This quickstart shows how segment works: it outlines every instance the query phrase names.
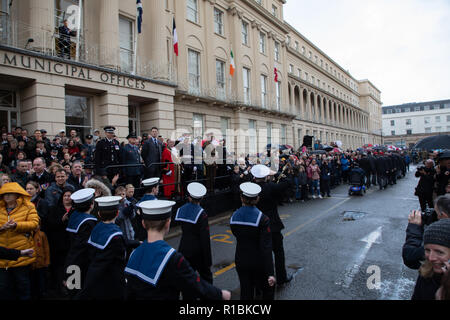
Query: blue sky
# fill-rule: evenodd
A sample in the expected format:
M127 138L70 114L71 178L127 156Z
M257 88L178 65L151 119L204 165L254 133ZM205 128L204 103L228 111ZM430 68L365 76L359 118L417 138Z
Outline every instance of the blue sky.
M385 106L403 103L450 99L450 0L288 0L284 10L284 19L357 79L369 79L382 93L382 101Z

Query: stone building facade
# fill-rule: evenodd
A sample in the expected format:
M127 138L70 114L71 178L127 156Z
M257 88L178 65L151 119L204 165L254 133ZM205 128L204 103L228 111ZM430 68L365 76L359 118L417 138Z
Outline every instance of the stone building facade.
M141 134L156 125L164 137L176 138L183 134L202 138L212 133L216 138L227 138L227 147L237 153L260 152L269 144L288 144L298 148L307 134L325 143L340 140L348 148L355 148L367 143L381 143L381 92L368 80L358 81L283 19L284 0L142 0L144 13L141 33L137 33L137 18L136 1L102 0L25 0L17 1L1 0L0 81L2 124L10 128L19 125L30 130L46 128L50 136L61 130L74 128L84 134L107 125L116 125L118 138L124 139L131 130ZM62 56L58 29L66 18L74 34L71 39L70 58ZM173 53L173 21L177 27L179 55ZM230 76L231 53L235 58L235 74Z

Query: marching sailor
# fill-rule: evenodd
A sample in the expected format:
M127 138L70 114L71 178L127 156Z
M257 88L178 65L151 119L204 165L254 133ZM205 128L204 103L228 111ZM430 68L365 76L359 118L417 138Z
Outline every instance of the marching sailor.
M282 198L284 188L282 185L267 181L267 177L271 174L270 168L264 165L257 165L252 167L251 172L255 179L255 183L261 187L261 192L259 195L259 200L256 207L264 213L270 220L270 225L272 241L272 248L274 256L277 285L281 286L291 281L293 277L290 274L288 277L285 265L285 256L283 242L283 237L281 232L285 227L278 213L278 199Z
M79 285L83 286L90 261L89 254L88 240L93 229L97 223L97 219L90 214L94 207L94 202L95 190L91 188L86 188L75 192L71 196L74 206L75 211L70 216L66 230L70 233L70 248L66 258L65 269L69 278L74 267L80 268L81 277ZM66 285L69 290L69 295L72 299L78 292L80 287L66 282Z
M91 262L88 269L84 286L76 298L83 299L120 300L124 299L125 285L124 269L126 264L126 249L124 237L120 227L114 224L119 212L119 204L122 198L119 196L112 196L108 197L101 197L94 200L98 203L100 221L93 229L88 242L91 247Z
M256 207L261 189L259 185L247 182L240 185L242 206L241 208L234 212L230 220L230 224L231 230L237 241L235 257L236 269L240 280L241 300L255 300L255 288L262 292L262 296L263 300L274 300L274 288L275 282L272 253L272 242L269 218Z
M178 300L180 291L189 293L202 299L211 300L229 300L232 294L228 291L219 289L202 279L198 273L194 271L183 255L172 248L163 240L169 229L174 201L154 200L142 202L138 204L143 216L143 224L147 232L147 238L131 255L125 270L126 280L126 299L131 300Z
M188 202L177 210L175 220L181 222L182 234L178 250L188 261L192 268L198 272L202 278L212 284L213 278L211 270L212 261L208 215L200 205L201 200L207 192L206 187L200 183L194 182L187 185L188 198ZM183 299L187 300L192 298L183 292Z

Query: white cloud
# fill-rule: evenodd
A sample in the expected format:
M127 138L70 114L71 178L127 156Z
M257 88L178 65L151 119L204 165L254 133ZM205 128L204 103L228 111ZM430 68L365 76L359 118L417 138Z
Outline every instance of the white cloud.
M285 6L285 20L293 26L312 42L357 79L370 79L382 92L382 100L385 105L444 99L450 99L450 0L314 0L289 0Z

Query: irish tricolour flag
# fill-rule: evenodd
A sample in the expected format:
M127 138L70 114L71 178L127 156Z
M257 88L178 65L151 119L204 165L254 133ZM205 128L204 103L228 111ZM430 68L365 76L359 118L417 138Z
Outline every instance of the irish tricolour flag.
M235 63L233 51L231 49L231 56L230 71L230 75L233 76L235 72L236 66L235 68Z

